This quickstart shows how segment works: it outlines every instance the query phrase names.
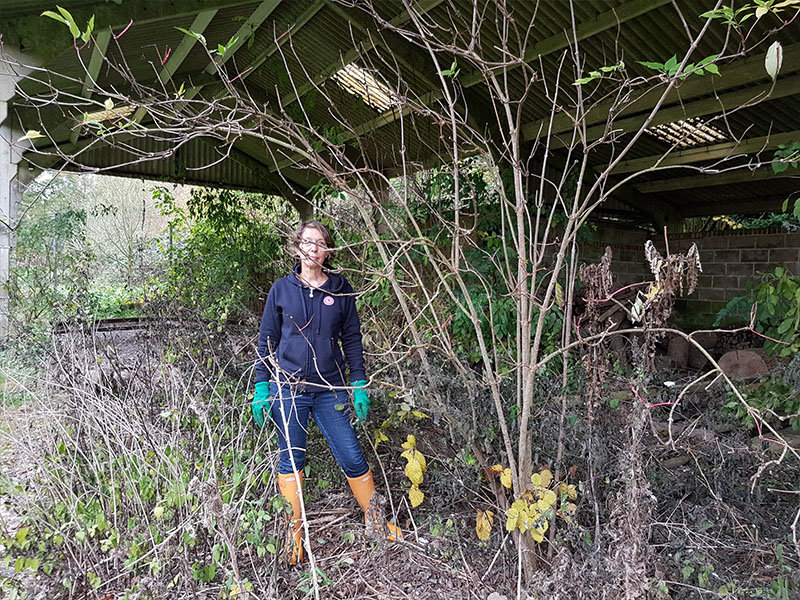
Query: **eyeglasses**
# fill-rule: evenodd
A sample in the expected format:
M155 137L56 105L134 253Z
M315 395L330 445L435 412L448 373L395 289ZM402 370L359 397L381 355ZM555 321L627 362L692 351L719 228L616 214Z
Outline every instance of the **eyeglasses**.
M328 248L327 244L323 240L317 241L306 239L301 239L297 242L299 246L315 246L322 250L327 250Z

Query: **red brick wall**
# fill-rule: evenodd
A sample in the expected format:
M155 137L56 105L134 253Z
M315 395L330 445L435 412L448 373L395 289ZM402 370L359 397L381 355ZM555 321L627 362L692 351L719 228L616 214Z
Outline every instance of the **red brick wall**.
M741 230L743 231L705 234L700 233L671 235L669 240L671 252L685 252L693 242L698 246L703 273L694 294L676 302L675 322L687 326L710 326L719 310L733 297L744 293L748 281L758 279L760 272L770 271L776 266L783 264L796 276L800 276L800 234L771 230ZM649 236L640 231L604 229L595 233L594 242L581 246L580 259L587 262L597 262L608 244L612 247L613 255L612 268L616 281L623 284L652 278L644 257L643 244ZM652 239L657 248L663 253L665 244L663 239Z

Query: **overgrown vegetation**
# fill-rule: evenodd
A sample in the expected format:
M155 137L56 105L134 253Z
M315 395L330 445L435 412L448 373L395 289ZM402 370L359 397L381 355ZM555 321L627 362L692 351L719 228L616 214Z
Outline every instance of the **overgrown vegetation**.
M750 324L765 339L764 346L770 354L789 357L796 355L800 350L800 278L795 277L783 266L777 266L770 272L761 274L761 278L757 283L747 282L748 294L732 298L717 316L714 326Z
M144 282L143 306L154 318L150 329L117 335L71 330L53 338L31 424L38 434L14 450L41 462L37 468L8 479L6 488L23 523L3 535L7 564L68 597L111 594L159 598L171 594L226 598L260 596L364 598L421 586L432 595L440 582L457 587L454 597L484 597L491 591L535 597L782 597L797 593L797 451L779 429L793 408L738 389L703 348L710 367L703 373L675 373L658 363L657 343L666 335L674 300L696 288L702 261L695 248L682 255L649 241L642 255L653 277L620 299L610 249L597 264L580 265L578 246L595 211L623 184L613 171L658 115L659 107L688 76L714 76L747 52L750 24L767 15L782 24L784 6L767 3L708 12L682 51L625 66L617 55L584 77L579 43L564 45L559 83L548 88L526 58L532 29L497 12L504 25L484 47L459 9L434 36L413 8L405 26L385 22L368 2L362 9L404 50L365 56L372 71L392 73L405 108L387 115L415 134L404 118L434 119L443 143L425 170L404 143L396 151L402 177L370 153L371 133L348 118L368 105L312 82L288 111L257 103L222 61L234 39L209 44L202 34L181 30L206 53L212 73L223 83L229 120L220 118L217 100L197 98L187 112L184 83L167 80L139 95L98 87L105 109L132 104L158 115L160 120L84 120L81 132L101 142L157 135L167 157L203 130L228 150L245 138L276 159L274 174L298 201L281 165L302 166L320 181L303 199L336 232L337 264L358 290L377 425L362 437L376 446L373 458L410 543L373 543L341 513L341 477L313 435L306 493L323 509L308 520L309 568L289 571L280 564L284 504L274 496L275 453L268 432L252 428L246 407L258 314L267 286L291 264L282 251L294 217L276 200L227 191L196 190L184 209L164 187L156 191L167 229L150 247L154 259L137 279L126 251L116 282ZM800 310L786 316L778 307L796 293L797 282L776 269L763 290L763 334L793 335ZM707 29L722 22L738 35L737 50L690 57ZM86 323L90 315L91 253L76 254L74 272L84 277L70 319ZM520 134L529 95L552 107L545 125L564 127L556 133ZM439 84L435 97L415 95L400 58L431 66ZM637 129L616 138L616 118L645 96L656 97ZM68 217L76 249L86 245L86 211ZM612 333L603 304L613 304L631 327ZM470 103L467 80L487 86L489 107ZM275 42L278 71L298 57ZM68 12L49 15L84 37ZM112 64L134 91L141 90L124 64ZM12 574L3 581L9 592L23 589L23 579ZM422 549L436 569L417 568ZM284 71L277 81L294 87L294 75ZM740 424L751 418L758 437ZM696 348L694 337L671 331ZM52 239L66 234L50 224ZM723 431L717 419L736 423Z

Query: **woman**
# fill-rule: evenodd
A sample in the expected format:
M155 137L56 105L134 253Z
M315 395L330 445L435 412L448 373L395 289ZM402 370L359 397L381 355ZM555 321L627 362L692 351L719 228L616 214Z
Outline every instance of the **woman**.
M261 323L255 372L255 395L251 405L254 418L260 428L268 415L276 425L280 452L279 469L279 490L292 506L288 545L289 563L296 564L303 559L301 499L308 419L312 415L344 473L361 508L366 512L375 487L371 471L360 449L352 422L345 382L350 381L353 392L355 413L359 422L367 417L370 401L364 388L367 384L363 356L362 339L353 290L345 278L327 270L334 245L329 229L317 221L307 221L297 229L291 244L291 252L298 262L289 275L276 281L269 292ZM391 523L375 525L391 541L401 536L400 531ZM345 358L349 369L349 377L345 378Z

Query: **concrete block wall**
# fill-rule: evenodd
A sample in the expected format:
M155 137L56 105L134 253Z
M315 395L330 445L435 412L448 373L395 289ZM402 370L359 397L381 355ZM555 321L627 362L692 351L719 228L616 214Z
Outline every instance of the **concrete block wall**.
M718 312L731 298L744 293L748 282L759 279L761 273L769 271L782 264L793 274L800 277L800 233L789 233L778 230L743 230L730 232L678 234L669 236L670 252L686 252L693 242L697 245L703 270L695 294L676 300L674 322L685 327L706 327L712 324ZM586 262L598 262L607 244L611 246L613 254L612 268L617 284L626 284L652 278L644 256L644 243L649 237L644 231L605 229L596 232L593 242L581 245L580 258ZM652 240L660 252L665 253L665 244L662 238Z

